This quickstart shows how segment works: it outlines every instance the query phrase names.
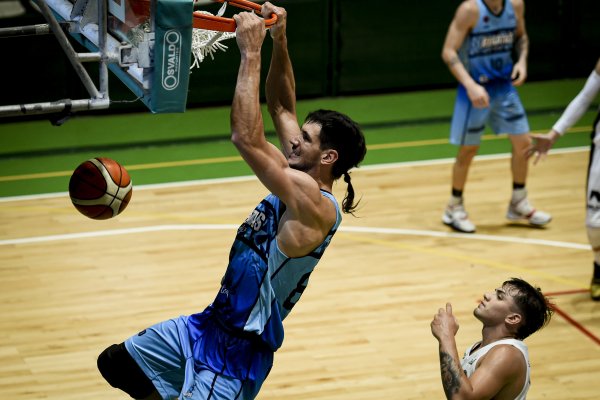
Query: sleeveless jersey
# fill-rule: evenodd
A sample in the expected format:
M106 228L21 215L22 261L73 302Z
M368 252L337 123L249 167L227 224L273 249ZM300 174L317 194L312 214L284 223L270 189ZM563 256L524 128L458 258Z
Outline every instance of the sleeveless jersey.
M481 84L496 81L510 81L513 66L512 55L515 39L516 25L516 16L510 0L504 0L503 10L498 14L494 14L482 0L476 0L479 11L478 21L464 42L459 51L460 58L474 80Z
M268 373L274 352L281 346L284 336L283 321L300 297L307 286L309 277L329 244L341 221L340 208L332 194L321 190L322 195L334 202L336 210L336 221L322 243L308 255L296 258L287 257L278 247L277 236L280 221L285 211L285 204L272 193L262 200L239 228L229 256L229 263L216 298L202 313L191 315L188 319L188 329L193 348L194 359L198 364L238 379L260 379Z
M480 343L476 343L467 350L461 362L461 366L468 378L472 375L476 369L478 360L486 354L494 347L501 344L507 344L515 347L521 351L526 362L527 369L525 383L523 389L515 399L516 400L525 400L530 386L530 365L527 345L522 341L514 339L503 339L492 343L491 343L474 351L472 349Z
M586 227L595 229L600 228L600 108L593 124L593 129L591 135L591 146L588 165L586 189L587 194L586 209Z

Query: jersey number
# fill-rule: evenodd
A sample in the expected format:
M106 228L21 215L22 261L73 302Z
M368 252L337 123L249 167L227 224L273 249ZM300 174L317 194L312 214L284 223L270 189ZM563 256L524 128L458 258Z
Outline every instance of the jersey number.
M307 282L310 275L310 271L301 277L296 287L290 294L284 302L283 307L288 310L291 310L296 303L299 299L301 295L307 287ZM293 300L297 293L298 297L296 300Z
M501 71L503 67L503 60L500 58L494 58L491 60L491 64L493 68L497 71Z

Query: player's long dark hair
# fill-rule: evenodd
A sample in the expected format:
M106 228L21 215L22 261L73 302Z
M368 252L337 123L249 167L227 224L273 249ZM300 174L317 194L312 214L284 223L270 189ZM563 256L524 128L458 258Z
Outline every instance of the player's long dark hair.
M527 282L519 278L512 278L502 284L508 285L516 289L517 293L513 297L516 304L524 315L524 323L521 325L516 333L518 339L522 340L547 325L550 320L554 310L553 305L549 299L545 297L540 288L532 286Z
M354 203L355 193L351 182L350 169L358 166L363 159L366 153L366 145L364 136L358 124L344 114L334 111L321 109L309 113L304 122L313 122L319 124L321 127L320 135L321 149L335 149L338 153L338 158L333 166L332 171L333 178L337 181L343 174L344 180L347 184L347 191L342 203L342 210L346 213L354 214L359 202Z

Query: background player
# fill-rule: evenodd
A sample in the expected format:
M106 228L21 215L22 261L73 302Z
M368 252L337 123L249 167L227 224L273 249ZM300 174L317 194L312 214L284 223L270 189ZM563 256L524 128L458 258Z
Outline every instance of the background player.
M155 325L117 345L110 346L99 356L98 366L106 381L136 398L189 399L254 399L272 366L274 352L281 346L284 335L282 322L297 302L307 286L309 277L341 222L340 209L331 192L333 182L343 175L349 187L342 205L343 212L352 212L355 208L353 191L348 170L362 161L366 151L364 137L358 126L348 116L332 111L320 110L309 114L301 128L297 121L294 77L287 47L285 10L267 2L262 6L263 16L277 15L279 21L269 30L273 41L273 50L266 88L269 109L283 149L283 153L266 140L259 101L261 50L265 34L264 21L253 13L240 13L234 17L237 23L236 38L242 56L231 112L232 141L259 179L272 193L261 202L239 228L229 258L229 263L216 298L203 312L166 321Z
M458 323L452 312L452 305L448 302L445 309L440 308L431 323L432 333L439 343L439 352L442 383L447 399L507 399L524 400L530 385L530 367L527 347L523 340L549 323L552 313L551 305L539 289L520 279L514 278L503 283L501 287L490 293L485 293L481 302L473 312L474 316L483 323L482 340L469 347L460 363L456 345L455 336L459 328Z
M449 27L441 56L459 84L451 128L450 142L459 147L452 173L452 194L442 217L443 222L459 232L472 233L477 229L469 219L464 207L463 192L471 163L479 148L481 137L488 122L496 133L508 133L512 146L511 168L513 181L513 190L506 217L511 220L525 219L532 225L541 226L550 222L552 216L536 209L529 203L525 186L528 170L526 151L531 142L527 117L516 90L513 86L519 86L525 81L527 74L527 60L529 43L525 25L523 0L466 0L459 6ZM519 59L513 65L512 54L514 48Z
M591 298L596 301L600 301L600 148L600 108L593 127L591 148L588 169L586 191L587 204L586 219L586 226L588 238L594 255L594 264L590 290ZM582 89L567 107L549 133L543 135L537 134L533 136L534 142L529 151L529 156L537 154L533 164L545 157L552 146L568 129L576 123L587 110L600 91L600 58Z

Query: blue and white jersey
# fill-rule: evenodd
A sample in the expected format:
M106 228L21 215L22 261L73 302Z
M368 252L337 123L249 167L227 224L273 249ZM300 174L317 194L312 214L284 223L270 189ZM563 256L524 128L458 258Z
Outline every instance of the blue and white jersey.
M482 0L476 0L479 11L478 21L464 42L459 52L461 60L474 80L481 84L501 80L510 82L513 65L512 55L515 39L517 23L514 10L510 0L504 0L503 10L498 14L494 14Z
M309 277L328 246L341 221L341 212L333 195L321 189L322 195L330 199L336 207L336 221L322 243L308 255L296 258L287 257L278 247L277 236L280 221L285 211L285 204L276 196L271 194L261 201L246 220L239 228L229 256L229 263L218 293L212 304L203 313L191 315L188 320L188 328L192 342L195 361L218 372L224 369L225 374L240 379L260 379L272 359L272 353L280 347L284 337L283 320L297 302L308 284Z

